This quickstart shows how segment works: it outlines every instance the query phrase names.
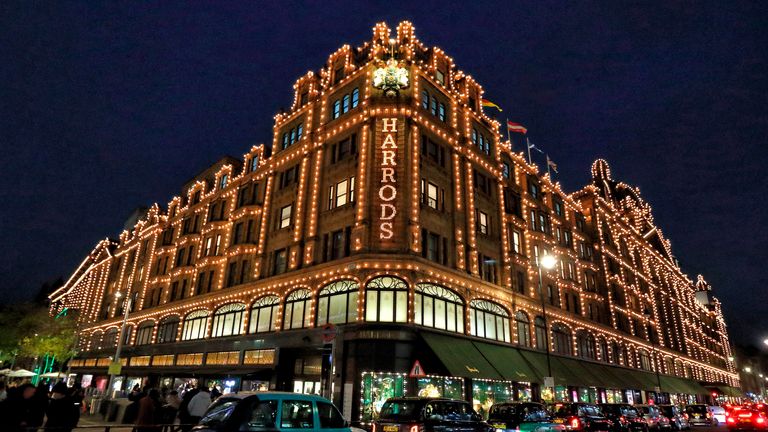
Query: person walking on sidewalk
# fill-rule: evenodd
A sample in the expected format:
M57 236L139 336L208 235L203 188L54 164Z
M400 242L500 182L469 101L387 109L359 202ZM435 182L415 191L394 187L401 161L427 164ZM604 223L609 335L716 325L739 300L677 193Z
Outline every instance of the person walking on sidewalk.
M139 407L135 425L136 425L135 432L158 432L161 430L162 416L161 412L162 406L160 399L160 394L158 390L153 388L149 390L147 396L143 397L139 402Z
M199 392L191 399L187 408L190 416L190 424L197 424L205 413L211 403L211 397L208 388L203 385L199 388Z

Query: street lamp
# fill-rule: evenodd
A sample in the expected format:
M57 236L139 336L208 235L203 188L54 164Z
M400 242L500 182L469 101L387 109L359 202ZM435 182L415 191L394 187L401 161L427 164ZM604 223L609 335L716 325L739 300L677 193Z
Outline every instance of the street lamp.
M547 365L547 369L548 377L552 380L553 392L554 397L554 378L552 375L550 351L549 331L546 313L546 306L543 293L542 267L547 270L553 269L557 263L556 257L545 253L542 257L537 257L537 264L539 283L539 293L542 311L542 319L544 323L545 338Z
M128 294L123 302L123 309L124 311L122 323L118 337L115 353L112 364L120 364L120 357L128 316L131 306L131 299ZM113 395L113 388L115 375L112 367L110 367L109 374L109 378L107 390L107 399L111 399ZM118 291L113 295L117 301L122 297L122 293Z
M661 384L660 375L660 364L658 363L658 359L656 355L656 345L653 337L649 334L649 338L652 346L652 357L654 362L657 381L658 391L657 398L661 399L662 388ZM646 319L650 321L652 315L650 309L646 308L644 311L644 315Z

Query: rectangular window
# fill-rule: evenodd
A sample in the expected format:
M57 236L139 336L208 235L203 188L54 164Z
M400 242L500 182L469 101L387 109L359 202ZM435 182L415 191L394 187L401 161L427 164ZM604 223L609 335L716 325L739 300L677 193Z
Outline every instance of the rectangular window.
M530 210L530 226L531 230L535 231L537 230L536 223L536 213L534 210Z
M292 205L288 205L281 208L280 212L279 227L281 229L286 228L290 226L291 220Z
M445 104L441 103L439 105L438 114L439 121L446 122L446 109Z
M308 92L306 91L302 93L300 97L300 106L307 104L308 100Z
M285 273L287 269L287 249L280 249L282 250L275 251L275 255L273 269L273 274L275 275Z
M438 102L436 98L437 97L432 96L431 103L431 110L432 114L436 116L438 112Z
M345 95L342 100L342 113L346 113L348 112L350 108L351 98L349 94Z
M435 75L437 82L438 82L443 85L445 84L444 75L444 74L442 71L438 70L436 70L436 77Z
M503 176L503 178L509 178L510 176L510 166L507 162L503 162L502 172Z
M438 187L434 184L430 182L427 182L426 187L426 201L429 207L438 210Z
M427 259L436 262L440 262L440 253L439 249L440 241L440 236L433 233L429 233L427 237Z
M236 277L237 263L233 262L229 264L227 278L227 287L230 287L234 285L236 280L235 275Z
M214 253L214 255L219 255L220 251L221 241L221 235L217 233L216 237Z
M478 212L478 231L482 234L486 235L489 233L489 229L488 216L485 212L479 211Z
M241 243L243 234L243 223L241 222L237 222L239 223L236 223L233 230L232 239L232 245L236 245L240 243Z
M340 117L341 113L341 102L340 100L336 100L333 104L332 119L336 119Z
M512 249L514 253L519 254L521 253L521 233L518 231L512 231Z
M330 259L333 260L338 259L343 257L344 249L344 239L343 230L332 232L331 237L331 244L330 251L331 255Z

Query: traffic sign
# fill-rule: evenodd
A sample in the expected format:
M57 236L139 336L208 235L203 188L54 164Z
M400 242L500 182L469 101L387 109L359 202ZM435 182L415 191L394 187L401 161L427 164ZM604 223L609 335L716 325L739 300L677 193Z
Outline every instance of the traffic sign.
M330 323L327 323L322 328L322 338L324 343L329 343L335 339L337 332L336 326Z
M418 360L416 360L413 365L410 371L409 376L411 378L425 377L426 375L423 369Z
M108 367L108 374L113 375L120 375L122 366L121 362L113 362L115 361L111 362L110 363Z

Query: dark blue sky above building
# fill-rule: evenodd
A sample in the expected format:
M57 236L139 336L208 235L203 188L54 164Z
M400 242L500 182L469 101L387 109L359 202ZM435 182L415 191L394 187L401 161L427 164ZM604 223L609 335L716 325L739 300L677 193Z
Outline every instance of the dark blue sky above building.
M117 235L134 207L157 202L164 206L184 182L224 154L240 156L253 144L270 141L273 114L292 103L292 82L308 70L317 70L344 42L356 46L369 39L374 23L385 20L393 29L400 20L411 20L424 44L441 47L485 87L487 97L505 109L501 115L528 126L531 139L558 163L564 189L574 191L589 182L589 166L598 156L609 160L615 178L639 186L686 273L692 278L702 272L723 302L733 338L750 343L768 336L767 231L766 179L768 123L768 2L660 2L470 2L462 6L444 2L163 2L4 2L0 6L0 240L0 298L4 303L30 298L43 281L70 274L100 238Z

